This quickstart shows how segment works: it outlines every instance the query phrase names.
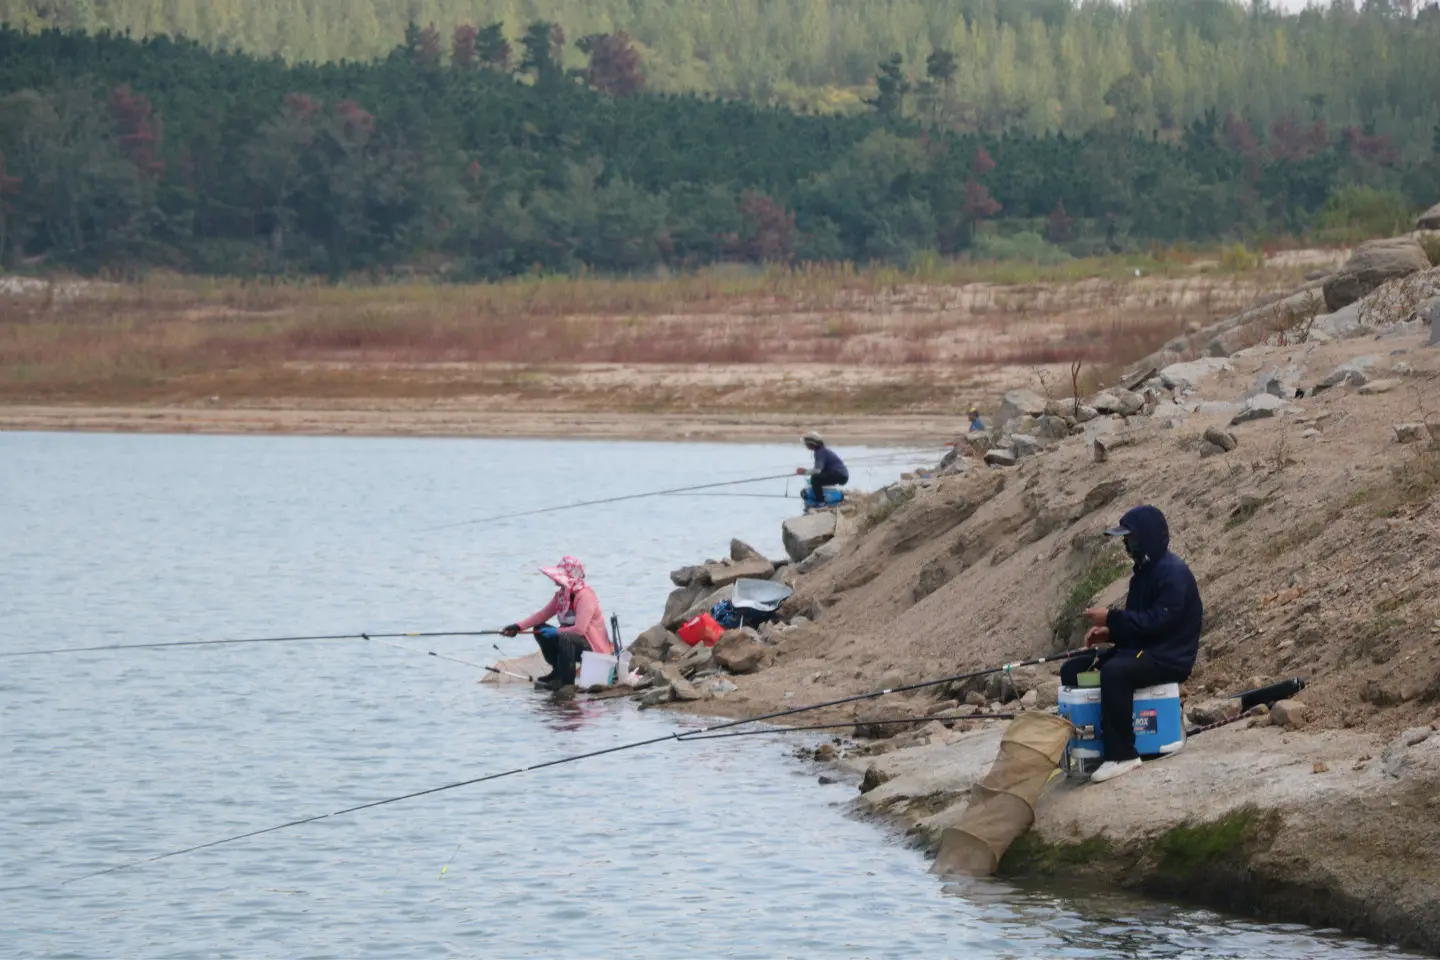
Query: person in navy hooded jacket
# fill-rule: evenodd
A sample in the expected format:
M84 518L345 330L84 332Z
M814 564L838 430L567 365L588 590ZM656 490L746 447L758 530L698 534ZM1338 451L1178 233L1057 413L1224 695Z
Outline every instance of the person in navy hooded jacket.
M1109 642L1112 647L1091 657L1074 657L1062 666L1061 679L1066 686L1076 686L1078 673L1099 667L1101 679L1102 734L1105 760L1090 779L1102 783L1139 767L1133 724L1133 698L1136 690L1159 684L1184 682L1189 677L1197 656L1204 610L1196 581L1188 566L1169 550L1169 529L1164 515L1156 507L1145 505L1128 510L1106 535L1121 537L1134 566L1124 609L1091 608L1083 613L1091 626L1084 639L1087 647Z

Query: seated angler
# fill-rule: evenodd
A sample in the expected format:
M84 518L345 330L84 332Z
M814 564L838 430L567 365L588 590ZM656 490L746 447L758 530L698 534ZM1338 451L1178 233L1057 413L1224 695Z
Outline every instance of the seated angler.
M839 456L827 446L819 433L813 431L805 434L803 440L806 448L814 454L814 469L797 468L796 473L802 476L808 475L810 480L811 505L824 505L825 501L823 488L827 486L842 486L849 482L848 470Z
M1134 566L1124 610L1093 608L1083 614L1092 626L1084 639L1087 647L1102 643L1114 644L1109 650L1071 659L1062 666L1061 679L1065 686L1077 686L1079 673L1099 667L1101 683L1101 731L1105 760L1092 776L1091 782L1103 782L1133 770L1142 763L1136 751L1133 718L1134 691L1155 685L1182 682L1189 678L1198 653L1203 607L1195 578L1185 562L1169 551L1168 523L1160 510L1149 505L1135 507L1124 514L1119 525L1106 531L1109 536L1121 537Z
M538 688L557 690L575 683L577 665L585 649L606 655L612 652L610 639L595 591L586 584L583 566L574 557L566 556L557 567L540 568L559 588L546 606L523 620L505 627L501 633L510 637L533 628L536 641L552 671L534 681ZM557 617L558 627L545 622L552 616Z

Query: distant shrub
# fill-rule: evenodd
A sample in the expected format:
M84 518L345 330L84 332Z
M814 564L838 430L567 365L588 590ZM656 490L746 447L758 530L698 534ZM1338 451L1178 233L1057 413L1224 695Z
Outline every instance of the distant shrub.
M1221 254L1221 269L1230 272L1242 272L1263 266L1264 256L1262 251L1252 251L1242 244L1236 243L1224 249Z
M977 237L971 249L971 256L978 260L1013 261L1023 261L1042 264L1056 264L1071 259L1066 251L1048 242L1039 234L1032 231L1023 231L1007 236L982 235Z
M1361 186L1348 186L1334 192L1317 216L1316 225L1321 239L1343 241L1396 234L1407 231L1413 213L1404 196L1397 192Z

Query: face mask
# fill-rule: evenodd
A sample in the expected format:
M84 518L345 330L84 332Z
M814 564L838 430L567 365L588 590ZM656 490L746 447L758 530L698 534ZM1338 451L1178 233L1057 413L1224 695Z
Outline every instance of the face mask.
M1140 563L1144 555L1133 535L1126 535L1123 540L1124 548L1134 563Z

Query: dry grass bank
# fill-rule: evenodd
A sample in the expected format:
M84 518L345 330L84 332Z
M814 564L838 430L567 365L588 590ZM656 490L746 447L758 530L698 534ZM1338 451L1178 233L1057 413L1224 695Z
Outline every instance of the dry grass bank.
M1228 273L1209 261L1114 258L1057 265L937 263L916 271L828 266L701 274L652 280L538 278L467 287L412 283L362 287L156 277L138 285L10 283L0 299L0 401L7 404L166 405L322 405L334 407L451 404L482 411L529 410L655 413L717 408L739 412L935 413L982 398L1017 379L1034 379L1038 368L1068 388L1068 363L1081 359L1094 375L1142 356L1173 337L1289 287L1324 254Z

